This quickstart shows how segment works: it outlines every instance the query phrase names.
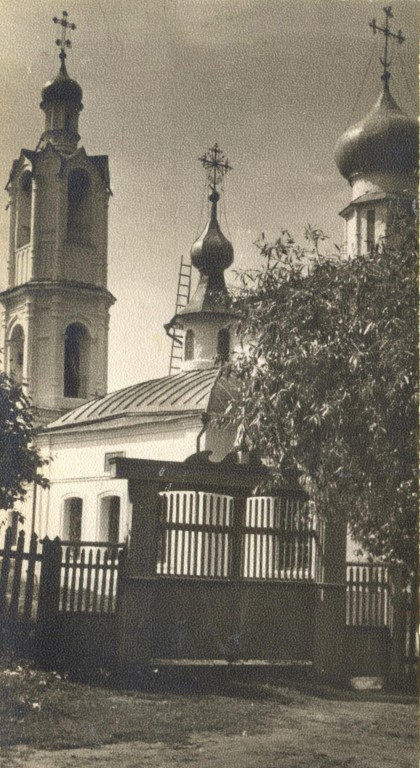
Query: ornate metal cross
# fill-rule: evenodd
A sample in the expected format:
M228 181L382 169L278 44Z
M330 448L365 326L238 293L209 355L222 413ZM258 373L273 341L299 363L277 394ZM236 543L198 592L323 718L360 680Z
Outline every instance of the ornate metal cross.
M56 39L56 45L60 47L60 52L59 57L63 64L66 57L65 49L71 47L71 40L67 36L67 30L76 30L76 24L68 22L68 15L67 11L63 11L61 19L54 17L52 21L56 24L60 24L62 28L61 31L61 38Z
M224 175L233 168L229 164L227 159L216 143L215 145L204 154L199 160L208 172L209 185L212 192L217 194L217 186L221 181Z
M386 85L390 78L390 72L388 71L392 61L388 57L388 41L390 37L397 40L399 44L403 43L405 39L402 35L401 28L396 35L393 31L392 33L389 27L389 20L393 17L392 6L388 6L383 8L385 15L385 26L381 27L376 24L376 20L374 19L368 24L372 28L375 35L377 31L384 33L385 40L384 57L380 59L381 63L383 66L383 72L381 76Z

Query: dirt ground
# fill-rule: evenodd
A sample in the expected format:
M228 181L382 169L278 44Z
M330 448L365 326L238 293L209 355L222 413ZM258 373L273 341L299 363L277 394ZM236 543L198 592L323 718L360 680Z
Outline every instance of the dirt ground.
M1 766L13 768L82 768L116 766L123 768L167 768L179 765L204 768L417 768L419 755L416 701L412 698L364 692L336 691L307 684L232 683L212 690L195 689L189 692L121 690L109 685L94 685L66 680L56 672L44 673L26 666L0 668L0 698Z

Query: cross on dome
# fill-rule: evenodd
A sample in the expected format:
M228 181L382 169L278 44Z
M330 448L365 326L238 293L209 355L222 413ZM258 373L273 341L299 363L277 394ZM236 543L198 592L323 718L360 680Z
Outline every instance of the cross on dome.
M391 63L391 59L388 59L388 41L390 37L397 40L400 45L405 41L405 39L402 34L402 30L400 29L397 34L392 32L389 27L389 20L393 18L392 6L388 6L383 8L385 15L385 27L378 26L375 18L368 24L373 30L373 35L380 31L384 36L384 56L379 58L383 68L383 72L380 79L384 80L385 88L391 76L389 70Z
M216 201L219 199L219 195L217 191L217 187L221 182L223 177L228 171L233 170L217 143L206 152L199 160L203 166L208 172L208 179L210 190L211 190L210 201Z
M68 31L71 30L72 31L76 29L76 25L68 21L68 15L67 11L63 11L61 19L54 17L53 19L53 23L61 25L61 37L56 39L56 45L60 47L59 57L63 65L66 57L66 48L71 47L71 40L67 36Z

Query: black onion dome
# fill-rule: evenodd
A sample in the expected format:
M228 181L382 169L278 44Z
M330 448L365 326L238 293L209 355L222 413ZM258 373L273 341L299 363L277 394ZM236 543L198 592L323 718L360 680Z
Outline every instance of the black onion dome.
M217 218L216 205L218 197L217 192L210 198L216 197L212 202L212 210L210 219L203 232L195 242L191 249L191 263L203 274L208 275L212 273L221 273L233 263L233 247L229 240L224 236L220 228Z
M72 102L82 108L82 102L83 94L81 86L76 81L69 77L64 63L60 69L59 73L53 81L46 84L41 93L42 98L41 105L42 109L48 104L56 102Z
M418 124L416 120L406 115L399 107L391 95L389 90L386 86L381 95L371 111L360 122L346 130L337 142L335 150L335 160L341 174L349 180L356 174L370 172L386 172L402 174L410 174L416 172L418 168Z

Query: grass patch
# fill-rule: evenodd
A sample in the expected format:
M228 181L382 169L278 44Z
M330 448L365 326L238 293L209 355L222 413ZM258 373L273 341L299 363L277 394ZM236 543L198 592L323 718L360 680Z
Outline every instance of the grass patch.
M71 681L59 673L36 670L28 663L5 665L0 670L0 738L3 747L22 744L38 749L61 749L94 746L121 741L163 742L172 746L186 743L191 732L206 731L228 735L246 733L253 734L263 732L270 720L273 694L267 691L267 699L249 690L221 694L211 693L198 693L186 695L163 692L122 691L111 687L102 687ZM278 705L290 702L290 697L278 698Z

